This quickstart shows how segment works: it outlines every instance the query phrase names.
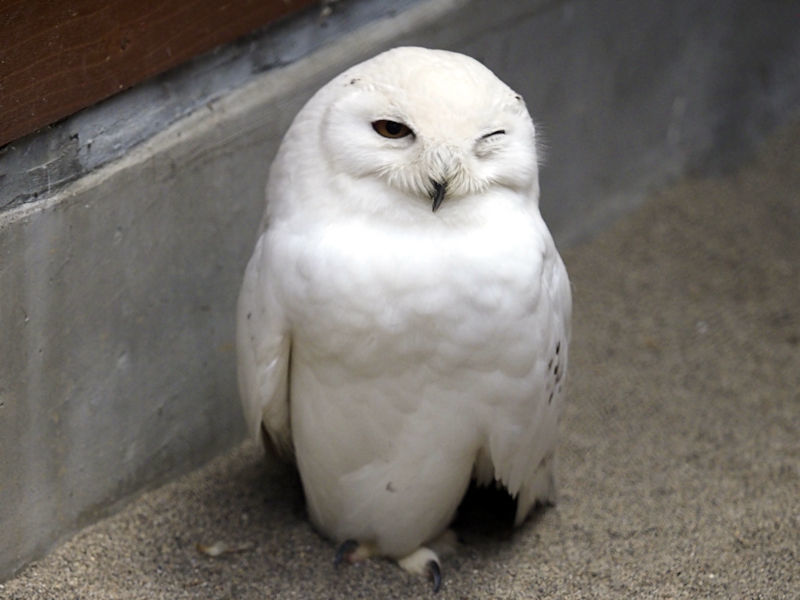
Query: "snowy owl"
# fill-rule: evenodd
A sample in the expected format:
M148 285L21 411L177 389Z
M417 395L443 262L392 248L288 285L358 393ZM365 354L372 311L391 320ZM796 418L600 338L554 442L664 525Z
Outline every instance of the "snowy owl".
M540 212L535 128L522 99L477 60L449 51L405 47L392 49L349 69L321 88L298 113L284 138L269 173L264 219L239 297L237 321L238 377L248 430L298 467L311 521L322 534L339 544L335 562L351 562L373 556L390 557L405 570L432 578L435 591L441 583L441 555L454 535L448 528L470 482L503 486L516 501L516 524L522 523L535 503L554 499L554 459L570 336L571 293L567 273Z

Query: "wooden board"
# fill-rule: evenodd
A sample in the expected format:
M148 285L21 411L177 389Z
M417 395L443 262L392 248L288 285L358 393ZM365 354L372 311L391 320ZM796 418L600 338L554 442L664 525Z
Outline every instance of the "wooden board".
M0 0L0 146L64 117L217 46L231 41L291 13L314 4L315 0L67 0Z

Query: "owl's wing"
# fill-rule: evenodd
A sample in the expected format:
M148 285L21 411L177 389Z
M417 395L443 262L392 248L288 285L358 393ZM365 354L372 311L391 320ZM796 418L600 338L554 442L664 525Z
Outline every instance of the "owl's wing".
M291 343L291 336L283 308L276 297L273 277L278 274L270 267L272 258L268 251L268 232L263 232L259 239L246 270L237 308L237 348L239 389L248 431L255 437L265 433L264 443L270 442L280 456L289 459L293 456L289 411L289 370Z
M549 276L542 281L545 300L538 305L535 317L535 337L543 350L534 369L541 375L530 397L523 402L506 404L503 410L496 411L488 448L492 465L487 464L487 456L479 456L476 474L479 483L486 483L493 468L494 474L505 486L511 495L517 497L517 511L515 521L517 525L523 521L537 501L543 503L555 501L555 487L554 474L558 424L564 406L563 381L567 368L571 313L571 290L566 270L560 257L556 256Z

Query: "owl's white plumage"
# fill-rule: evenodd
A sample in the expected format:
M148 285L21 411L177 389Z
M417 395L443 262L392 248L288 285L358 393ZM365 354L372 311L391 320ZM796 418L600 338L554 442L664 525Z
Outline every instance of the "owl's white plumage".
M553 461L567 360L571 300L567 273L538 210L538 170L534 127L521 98L478 62L460 54L417 48L396 48L349 69L322 88L300 111L286 135L270 171L264 224L246 272L239 301L237 327L240 388L247 424L255 436L263 429L279 452L297 461L312 522L334 541L355 540L375 553L403 561L433 543L447 528L472 477L484 484L496 480L517 497L517 524L523 520L536 500L553 499ZM386 122L405 125L410 133L396 139L384 137ZM445 194L437 211L430 210L437 190Z

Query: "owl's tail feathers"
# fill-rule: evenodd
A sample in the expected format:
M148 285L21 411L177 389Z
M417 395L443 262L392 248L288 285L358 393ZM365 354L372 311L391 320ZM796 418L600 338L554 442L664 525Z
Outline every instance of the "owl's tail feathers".
M555 453L551 452L542 459L530 480L523 485L519 493L515 521L515 526L522 524L536 504L547 505L555 504L556 500L555 465Z
M473 470L472 477L478 486L484 486L499 485L507 489L516 501L516 508L514 526L518 526L523 523L535 505L550 505L555 504L556 498L555 468L555 454L553 450L541 460L535 470L527 477L517 484L517 490L508 490L508 485L498 476L489 454L485 449L480 449Z

